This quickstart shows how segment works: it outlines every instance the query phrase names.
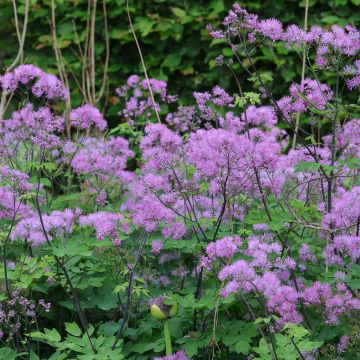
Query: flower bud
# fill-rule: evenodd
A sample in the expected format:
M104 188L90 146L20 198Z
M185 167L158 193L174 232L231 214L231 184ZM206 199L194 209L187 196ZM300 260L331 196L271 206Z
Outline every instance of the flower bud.
M165 300L170 299L170 297L163 296L159 296L161 297L154 298L149 301L150 310L153 317L158 320L164 320L168 318L170 318L176 315L178 311L178 304L176 303L169 305L165 304Z

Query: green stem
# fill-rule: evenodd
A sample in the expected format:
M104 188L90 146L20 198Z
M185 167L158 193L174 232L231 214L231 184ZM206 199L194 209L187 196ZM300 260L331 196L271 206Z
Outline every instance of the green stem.
M164 334L166 350L166 356L168 356L172 354L172 349L171 336L170 332L169 323L168 319L164 319L166 320L163 320Z

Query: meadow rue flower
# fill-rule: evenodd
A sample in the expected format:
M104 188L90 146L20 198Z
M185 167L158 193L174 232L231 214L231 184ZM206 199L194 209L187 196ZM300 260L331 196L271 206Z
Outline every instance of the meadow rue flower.
M177 221L163 228L161 232L164 237L169 238L176 240L180 240L185 234L186 232L186 227L184 223L182 222Z
M316 261L316 257L312 252L309 245L307 244L302 244L299 250L299 258L304 261L310 262L314 262Z
M103 207L105 206L107 202L106 199L107 201L107 196L106 192L102 189L98 194L96 198L96 200L95 200L98 205Z
M337 345L337 351L340 353L345 352L346 349L348 345L349 341L349 336L345 335L341 336L338 344Z
M172 222L175 218L175 213L170 209L165 206L153 195L149 194L141 197L137 202L130 207L130 216L134 224L138 226L143 228L147 232L151 232L157 229L162 221L166 223Z
M0 180L3 184L8 186L7 189L18 195L27 193L34 189L34 185L28 181L30 180L29 175L19 170L11 168L5 165L6 166L0 166Z
M297 50L306 46L314 47L316 52L316 64L322 68L329 67L343 58L348 58L357 54L360 49L360 33L358 29L350 25L343 27L337 25L333 25L329 28L323 29L318 26L313 26L307 31L300 29L298 25L292 24L288 25L285 30L283 24L278 20L273 18L260 20L257 15L250 13L246 10L235 4L229 12L222 22L223 29L215 29L212 25L208 25L207 29L211 37L218 39L226 38L229 39L231 47L236 48L236 44L232 43L232 38L236 39L240 32L247 32L247 37L250 43L255 43L259 34L260 35L273 41L282 41L286 43L290 49L293 47ZM358 86L358 77L355 77L347 82L350 89Z
M32 104L27 104L21 109L12 113L11 121L13 125L10 132L16 132L21 133L22 140L30 140L35 144L42 148L51 149L60 145L61 143L59 135L64 131L64 125L65 121L63 117L54 115L51 111L49 107L41 107L36 110Z
M253 225L253 229L256 231L265 231L269 229L267 224L263 224L259 223L260 224L255 224Z
M103 211L98 212L86 215L80 216L79 223L81 227L93 227L95 230L97 239L102 240L109 238L113 240L118 240L118 228L121 228L121 220L123 220L123 215L119 213L117 214L112 213Z
M133 87L137 84L139 83L140 79L141 78L137 75L131 75L127 80L127 84L129 87Z
M167 104L175 102L177 100L177 96L167 94L167 83L164 81L152 78L143 80L142 81L138 75L131 75L127 80L126 84L116 89L116 93L124 103L124 109L120 112L131 126L133 126L143 118L147 121L152 115L154 110L160 112L162 104ZM150 95L149 88L149 84L154 97L154 100Z
M170 126L174 129L176 133L184 133L190 130L192 127L197 125L195 118L194 120L195 114L195 107L193 106L179 106L176 112L172 113L168 113L165 119L169 126Z
M268 37L273 40L278 40L282 37L283 27L280 21L276 19L272 18L274 19L268 19L260 21L258 28L260 33L265 36Z
M193 95L196 101L198 107L200 111L200 116L204 121L209 122L215 120L216 116L216 112L213 106L222 107L230 107L230 108L234 107L234 101L233 97L229 94L224 89L217 85L210 92L206 91L207 92L194 92ZM210 124L207 125L210 126Z
M233 111L229 111L223 116L219 116L218 121L221 128L235 133L239 133L243 132L246 126L246 124L244 120L239 116L235 115Z
M277 117L273 108L269 106L264 106L256 107L252 105L246 109L246 113L242 115L242 121L246 122L250 125L257 126L263 126L267 128L271 128L275 126L277 122Z
M6 267L10 270L15 270L16 268L16 264L14 262L10 261L9 260L6 264Z
M81 129L88 129L92 125L96 126L101 130L105 130L107 126L107 123L100 111L96 107L86 104L82 106L74 109L70 113L70 122L72 126L78 127Z
M316 80L306 78L301 84L292 84L289 89L291 97L286 96L280 99L277 103L282 112L285 116L289 116L292 113L298 112L302 113L306 111L308 107L312 107L321 110L325 109L327 103L331 100L333 96L333 92L327 84L320 83Z
M360 60L355 60L353 65L347 65L344 69L345 74L352 77L350 79L346 80L347 87L351 90L352 90L360 86Z
M58 98L64 101L68 99L69 95L69 92L55 75L51 74L43 74L35 83L32 88L32 93L37 97L45 96L44 97L50 100L54 100Z
M154 360L190 360L190 358L188 358L184 352L184 351L181 350L171 355L166 356L162 357L155 357Z
M32 93L37 97L44 97L48 100L54 100L58 98L64 101L69 98L69 91L59 79L55 75L46 73L34 65L28 64L18 66L13 72L0 76L0 84L4 91L8 93L15 91L20 84L25 85L29 84L31 82L33 83L31 89Z
M26 329L29 323L36 321L37 317L44 311L49 312L51 308L51 303L47 303L44 299L41 299L37 302L31 299L26 298L20 291L19 289L15 289L10 294L9 298L0 302L0 339L6 337L6 339L11 341L22 328Z
M200 261L200 266L210 269L212 264L215 260L220 258L224 260L232 258L242 243L241 238L237 236L233 237L229 236L218 240L207 245L205 250L206 256L203 256Z
M206 28L210 35L212 37L216 39L221 39L225 38L225 32L224 32L220 30L215 30L212 26L211 24L208 24Z
M154 240L153 242L152 240L151 247L151 253L155 255L158 254L159 254L162 249L164 244L163 243L161 240Z
M129 149L129 144L126 139L119 137L110 137L107 139L87 138L83 143L79 150L74 154L69 154L71 157L71 165L76 173L81 174L97 175L100 179L109 180L109 178L116 178L116 179L126 183L130 181L134 176L126 170L127 162L128 158L134 156L134 152Z
M329 213L325 213L323 219L323 226L328 228L331 226L338 228L355 226L357 222L360 215L360 186L354 186L353 188L338 195L334 197L333 205L331 210Z
M10 238L13 240L25 240L34 246L39 246L46 243L47 239L51 241L55 237L59 237L72 232L73 228L74 222L80 215L80 210L74 210L66 209L63 211L53 211L51 214L42 214L42 222L37 213L30 214L31 216L21 219L10 234Z
M296 25L292 24L287 27L285 32L282 34L281 38L289 44L302 45L305 41L309 39L307 35L307 32L300 28Z

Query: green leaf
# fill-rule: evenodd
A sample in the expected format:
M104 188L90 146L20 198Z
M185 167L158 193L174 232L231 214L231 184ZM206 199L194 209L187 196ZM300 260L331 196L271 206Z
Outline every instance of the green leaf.
M5 348L0 348L0 359L12 360L16 358L17 354L15 351L7 347L3 347Z
M171 9L174 14L175 15L179 18L182 19L186 17L186 13L183 9L176 7L172 7L172 9Z
M109 36L111 39L115 39L119 40L127 37L128 35L129 37L129 30L113 29L114 30L110 31Z
M52 184L50 180L46 178L41 178L40 180L43 185L47 187L52 187Z
M360 279L352 279L348 281L346 281L347 285L348 285L354 290L359 290L360 288Z
M68 356L68 354L66 353L62 353L58 351L57 351L47 360L63 360L67 358Z
M152 31L153 27L156 23L156 22L145 17L138 16L140 17L136 17L136 25L135 23L136 30L140 31L141 35L141 36L145 37Z
M235 346L235 350L237 353L241 353L245 355L248 355L251 348L250 344L248 342L244 341L238 341Z
M50 330L48 329L44 329L44 333L43 333L39 331L32 332L30 333L30 337L34 339L39 339L48 341L53 342L57 342L61 341L61 337L57 330L55 329Z
M176 68L181 62L181 57L177 54L173 53L175 54L169 54L165 59L162 64L163 67L168 67L172 69Z
M29 360L40 360L40 359L31 349L29 356Z
M187 341L186 341L183 346L186 353L189 357L192 357L198 354L198 343L196 339L192 339Z
M308 352L312 351L322 346L323 345L323 341L311 341L305 340L298 343L297 344L297 345L301 351Z
M309 171L309 169L314 172L318 171L321 165L320 163L310 162L300 161L295 167L295 172L304 172Z
M79 337L81 334L81 330L79 326L74 322L70 323L65 322L65 328L68 333L74 336Z
M57 165L55 163L47 162L42 164L45 169L49 171L53 171L57 169Z

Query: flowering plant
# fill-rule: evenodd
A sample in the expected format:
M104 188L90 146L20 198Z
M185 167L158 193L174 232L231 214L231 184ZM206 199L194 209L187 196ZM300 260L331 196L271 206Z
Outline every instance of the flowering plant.
M356 92L359 87L357 55L360 49L360 33L355 26L301 29L295 25L285 26L276 19L262 19L235 3L219 27L208 26L209 35L231 49L234 59L227 61L220 55L215 62L229 71L237 86L237 95L217 85L207 91L194 91L194 104L187 106L180 105L176 96L168 95L166 82L133 74L115 93L125 102L120 115L137 138L119 136L120 126L107 131L108 125L102 112L91 102L69 110L70 92L59 78L32 65L21 65L0 76L3 99L10 99L16 91L27 91L28 95L14 112L0 114L0 234L3 264L0 275L4 292L0 299L0 352L20 357L59 359L111 359L114 355L126 358L201 359L211 354L219 358L292 359L333 359L335 355L350 359L358 353L360 257L360 185L359 181L360 131L359 106L342 101L342 91ZM267 79L252 58L258 47L274 48L275 43L284 44L310 62L301 80L295 79L285 96L275 99ZM237 77L235 63L248 71L250 85Z

